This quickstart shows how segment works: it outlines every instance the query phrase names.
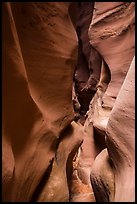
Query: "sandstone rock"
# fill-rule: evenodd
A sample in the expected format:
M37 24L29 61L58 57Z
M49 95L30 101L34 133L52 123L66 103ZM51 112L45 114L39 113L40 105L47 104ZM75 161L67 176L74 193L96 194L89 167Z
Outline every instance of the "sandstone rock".
M92 186L95 194L96 202L112 202L114 201L115 191L114 173L112 170L111 163L111 162L108 155L107 149L105 147L105 149L101 151L101 152L96 158L91 169L91 176L90 174Z
M117 97L116 101L110 116L107 127L106 136L106 141L108 152L104 150L97 156L93 164L91 171L91 180L95 195L97 201L101 201L103 202L107 201L118 202L135 202L135 126L134 122L135 118L135 62L133 58L132 63L122 86Z
M2 201L27 202L88 202L135 201L135 152L134 125L135 115L134 110L135 106L134 83L135 78L134 61L134 13L135 2L74 2L4 2L2 6L2 123Z
M118 93L124 80L128 70L131 62L134 55L134 49L135 41L134 43L135 28L134 30L135 22L135 2L110 2L106 3L106 2L101 3L96 1L94 8L93 16L91 24L89 28L89 36L91 45L97 50L102 57L105 62L105 67L107 67L106 71L110 74L110 82L108 88L102 79L102 85L98 89L94 100L96 100L95 104L96 108L94 108L93 125L97 128L95 129L105 130L109 117L111 111L115 102Z
M94 3L92 2L79 2L77 12L76 31L77 31L79 47L78 52L78 57L75 74L75 86L76 92L79 102L81 106L80 113L84 112L84 115L87 110L88 110L89 106L89 104L94 95L96 91L96 86L99 80L101 65L101 58L97 51L92 47L89 41L88 32L89 26L91 22L92 16L92 12L94 7Z
M37 187L50 165L52 160L55 156L58 140L62 131L70 124L74 117L72 101L72 89L74 69L76 61L77 51L77 37L68 13L69 3L57 2L30 2L26 3L22 2L14 2L12 3L3 3L2 14L3 12L2 21L2 40L3 38L2 46L3 68L2 72L3 84L3 114L3 173L3 201L30 201Z
M118 93L124 80L130 64L134 54L134 3L118 3L114 2L108 3L103 3L103 7L99 2L96 2L93 14L93 19L90 26L89 31L90 43L98 52L102 57L102 62L100 80L97 86L97 91L94 97L90 103L89 110L87 113L87 117L86 121L84 125L84 131L86 135L83 142L79 156L79 161L77 169L77 174L80 175L82 180L89 179L89 174L88 165L92 170L92 186L95 192L96 201L114 201L114 173L111 169L111 163L106 151L101 151L106 148L106 144L105 137L107 124ZM92 148L89 152L88 144ZM129 36L128 44L125 43ZM113 35L109 35L109 31L111 31ZM87 171L82 169L83 165ZM124 31L125 28L129 28L125 32ZM103 37L105 32L106 37ZM115 35L115 29L117 32ZM99 153L99 155L96 159L96 157ZM108 182L110 180L113 182ZM88 161L88 157L90 158Z
M92 187L87 180L88 177L87 175L88 174L87 167L88 166L85 166L86 168L80 166L79 163L79 158L77 154L76 160L73 163L73 170L71 178L70 195L70 202L95 202L95 199ZM84 175L83 177L83 174L78 174L82 172L78 170L82 170L84 171ZM86 174L85 175L85 171L87 171L87 174ZM87 178L84 177L86 175L87 177Z
M131 65L124 82L121 88L116 101L108 122L106 134L106 141L109 155L112 161L114 166L115 180L115 201L131 202L135 202L135 57L132 61Z
M53 166L47 182L45 184L39 196L38 201L55 202L68 202L69 200L69 188L68 188L70 181L70 176L72 169L72 161L77 151L83 140L83 133L81 128L74 122L72 122L72 124L62 133L61 137L62 137L56 152L55 160L53 162Z

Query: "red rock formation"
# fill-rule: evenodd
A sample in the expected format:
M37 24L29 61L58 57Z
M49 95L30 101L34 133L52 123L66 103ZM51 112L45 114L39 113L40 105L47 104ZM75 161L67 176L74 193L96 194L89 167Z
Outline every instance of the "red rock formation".
M99 153L106 147L105 135L106 133L106 126L118 93L124 80L130 64L132 59L134 55L134 3L117 3L113 2L109 3L100 3L96 2L93 14L93 19L90 26L89 31L90 42L93 47L99 52L102 57L102 66L100 80L97 86L97 91L95 95L90 104L89 110L87 114L88 117L84 125L84 140L80 149L81 150L78 157L77 173L81 181L89 186L90 170L95 164L95 170L94 176L92 172L92 184L94 190L96 189L95 193L97 201L114 201L114 176L110 166L107 160L109 160L106 149L101 153L101 157ZM108 189L111 193L111 195L106 195L108 193L99 179L100 174L102 176L106 185L106 182L109 186ZM128 44L126 42L129 37ZM124 32L125 28L127 30Z
M2 175L3 179L3 201L30 201L37 190L38 185L51 164L52 159L55 158L55 154L58 142L61 132L70 124L74 117L72 101L72 88L74 69L76 61L77 51L77 37L69 16L68 11L69 3L58 2L20 3L3 3L2 14L3 12L2 21L2 35L3 71L2 70L3 83L3 153L2 157L3 165ZM73 142L70 135L65 143L66 153L65 160L61 161L66 165L66 160L73 151L82 141L75 132L74 140ZM67 198L57 198L53 196L52 200L59 201ZM77 126L72 124L72 136ZM65 152L58 150L59 158Z
M57 201L64 201L68 202L69 200L69 194L70 176L72 169L72 161L77 151L79 146L81 145L83 138L83 134L81 128L74 122L72 122L72 123L69 127L65 129L61 136L62 137L60 141L56 152L55 159L52 166L52 170L47 182L45 182L45 185L41 191L37 201L44 201L48 202Z
M135 59L133 59L132 63L126 77L124 82L120 90L115 103L108 122L106 134L106 139L107 149L103 150L96 158L93 164L91 172L91 178L92 184L95 194L96 199L98 202L103 201L103 202L108 201L113 202L111 201L118 202L135 202L135 123L134 125L135 117Z
M74 202L83 201L87 202L104 201L135 201L134 142L134 88L134 81L135 77L134 68L134 59L129 70L134 54L134 2L95 2L92 22L93 3L84 2L80 3L58 2L8 2L2 4L2 109L3 129L2 140L2 201L27 201L34 202L38 201L53 202ZM73 109L73 104L77 99L77 93L80 104L76 102L75 106L78 113L86 112L90 103L85 124L81 125ZM76 94L73 88L75 67L76 67Z
M111 79L108 88L105 79L101 79L99 84L97 93L95 98L98 103L95 102L94 110L93 123L94 127L103 131L106 126L109 116L111 110L115 102L118 93L124 80L130 65L132 59L134 55L134 46L135 44L134 39L135 31L134 27L135 21L135 2L111 2L107 3L105 2L101 3L96 1L94 10L93 17L89 30L90 42L94 48L98 51L103 58L106 64L105 67L108 68L104 73L109 69ZM106 72L106 76L108 75Z
M134 140L132 144L128 141L127 135L132 131L132 137L134 138L134 133L133 131L134 127L132 125L127 128L127 124L126 122L122 122L122 118L131 115L132 124L134 120L133 112L134 108L133 102L134 100L134 93L132 93L131 98L132 102L129 102L123 95L120 90L123 82L127 73L134 54L134 23L135 19L134 2L129 3L120 2L102 3L96 2L92 21L89 30L90 42L98 51L104 59L102 66L101 76L95 96L91 102L88 114L88 121L86 129L91 127L92 123L95 131L96 131L94 137L96 137L97 144L93 144L95 151L99 145L100 151L105 148L106 142L105 140L106 128L109 129L109 135L107 145L108 151L112 153L112 155L108 155L107 150L104 150L99 154L93 163L91 174L92 186L94 190L96 199L98 201L134 201L134 152ZM117 152L122 151L122 160L128 155L131 159L131 169L126 168L123 163L123 169L125 168L125 173L119 173L120 169L122 169L122 163L116 170L115 168L117 157ZM128 175L130 171L133 183L129 187L131 194L125 192L129 185L123 182L123 178L127 178L127 183L129 182ZM121 111L130 105L132 103L132 107L130 111L123 112ZM118 100L119 108L115 103L118 93L121 95ZM120 190L120 185L122 187L118 182L123 183L123 191ZM128 132L122 131L121 134L122 123L124 130L126 127ZM111 132L110 129L110 125L111 117L113 122L113 129L111 124ZM113 106L116 111L116 118L112 110ZM132 81L132 91L134 88L134 81ZM111 157L115 158L113 162L113 167L112 164ZM130 86L127 90L128 95L130 92ZM130 80L134 79L134 74L132 75ZM126 148L130 146L128 154ZM118 122L119 120L121 124L118 127ZM122 102L124 99L127 103ZM125 164L128 160L126 157ZM92 129L87 131L92 132ZM103 145L99 143L102 141ZM127 84L129 83L126 78ZM113 141L110 139L113 138ZM110 83L108 83L110 79ZM125 138L123 142L123 138Z
M113 2L115 3L103 3L100 8L100 3L96 2L95 7L93 14L93 19L90 26L89 31L90 42L100 54L103 58L102 64L101 75L100 80L97 86L97 91L93 99L90 104L89 110L87 114L89 123L93 123L94 131L98 149L102 150L105 146L105 142L104 138L107 124L109 117L117 96L119 90L124 80L134 54L134 2L130 3L119 2L119 3Z
M99 80L100 75L101 63L101 57L98 53L91 45L89 41L88 32L92 17L92 12L94 7L94 3L92 2L79 2L77 11L76 28L78 39L79 46L78 47L78 57L75 74L75 86L76 92L79 102L81 106L80 111L81 114L85 113L88 109L89 108L89 104L94 95L96 91L96 86Z

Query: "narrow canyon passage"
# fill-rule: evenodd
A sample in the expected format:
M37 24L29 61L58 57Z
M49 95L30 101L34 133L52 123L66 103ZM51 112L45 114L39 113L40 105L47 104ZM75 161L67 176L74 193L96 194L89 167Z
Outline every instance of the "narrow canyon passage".
M135 2L2 2L2 9L2 201L27 202L135 202L135 196L135 98Z

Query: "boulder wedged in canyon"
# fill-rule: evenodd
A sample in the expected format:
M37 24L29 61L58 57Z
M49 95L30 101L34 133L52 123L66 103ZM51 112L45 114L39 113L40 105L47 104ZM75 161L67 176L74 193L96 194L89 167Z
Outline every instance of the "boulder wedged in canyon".
M2 196L3 201L30 201L40 182L43 176L51 164L56 152L59 138L62 131L70 124L74 117L72 98L72 91L73 77L77 53L77 37L68 13L68 8L70 3L56 2L39 3L34 2L26 3L20 2L16 3L3 3L2 8L2 55L3 61L2 67L3 99L2 97L3 109L2 115L3 123L3 153L2 158L3 166L2 173L3 181ZM79 144L79 137L73 146Z
M114 202L135 202L135 57L132 62L126 77L117 97L115 104L110 115L106 130L106 141L107 149L103 150L96 158L93 164L91 171L91 178L92 186L94 190L96 201L101 202L99 201ZM102 161L105 160L105 162Z

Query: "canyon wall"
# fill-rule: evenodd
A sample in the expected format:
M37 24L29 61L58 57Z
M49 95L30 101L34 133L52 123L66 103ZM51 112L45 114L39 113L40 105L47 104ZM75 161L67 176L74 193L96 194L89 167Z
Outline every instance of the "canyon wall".
M134 60L132 62L135 52L135 2L113 2L105 3L95 2L95 3L92 21L89 28L90 44L99 52L103 59L102 64L100 80L97 86L97 91L93 99L90 104L88 113L87 114L88 118L85 124L85 131L95 132L93 137L95 141L94 146L98 156L96 158L92 163L91 172L91 180L97 202L98 201L110 202L115 201L134 201L134 195L135 191L134 184L135 180L134 171L134 140L135 142L134 135L135 135L134 128L134 122L135 118L134 111L135 106L134 105L134 85L135 81L134 68ZM117 165L120 158L121 164ZM130 185L129 184L132 177L132 181ZM128 100L129 96L131 101ZM130 68L131 61L132 64Z
M134 58L129 69L126 77L117 97L116 101L113 108L109 118L107 127L106 128L106 141L107 149L102 150L100 154L96 158L92 166L91 171L91 176L90 174L92 184L97 202L102 202L100 201L107 202L135 202L135 58Z
M135 98L134 92L135 88L135 61L134 57L135 45L134 37L135 31L135 2L26 2L4 2L2 6L2 197L2 201L45 202L90 202L135 201L135 163L134 156L135 146L134 142Z
M73 78L77 55L77 36L70 18L68 11L70 3L56 2L39 3L35 2L27 3L22 2L18 3L3 3L2 12L2 81L3 94L2 101L3 108L2 115L3 122L2 173L3 192L2 193L3 201L28 201L32 200L57 201L68 201L69 197L68 184L71 168L72 160L78 147L82 141L82 131L73 120L75 115L73 108L72 97L72 90ZM41 192L45 187L45 182L48 182L46 191L48 196ZM56 186L50 188L53 182ZM66 172L66 164L68 167ZM51 178L48 180L49 174Z
M114 144L111 147L107 146L106 135L106 130L109 117L114 118L113 113L111 117L111 112L113 108L118 94L124 81L135 53L135 2L95 2L94 6L93 15L88 32L91 46L101 57L101 63L98 67L96 61L100 62L97 56L89 59L92 63L92 69L95 70L100 66L101 71L99 80L96 86L96 92L89 105L89 110L86 114L85 118L87 118L84 124L84 140L79 150L79 154L77 160L77 174L81 181L89 186L90 176L92 183L91 187L94 190L96 201L102 202L115 201L124 201L126 200L124 191L120 190L119 184L114 178L114 174L118 175L118 172L122 166L117 168L116 173L109 163L110 157L106 151L112 151L113 157L117 157L114 142L118 139L113 136ZM122 146L123 150L123 155L127 154L125 150L126 146L129 146L126 134L128 133L133 142L130 146L128 154L132 156L131 163L133 164L130 170L126 170L133 173L131 174L133 183L130 186L129 191L131 190L133 196L127 196L127 201L134 201L134 183L135 179L134 174L134 159L133 153L134 149L134 127L128 127L126 133L124 133L124 127L127 127L128 122L124 121L123 126L123 132L119 137L125 138L125 147L123 147L122 141L119 141L118 151ZM122 126L120 125L116 128L114 127L119 119L113 120L114 125L112 130L120 134ZM131 124L134 120L134 104L131 105L132 117ZM117 199L115 194L115 190L119 188L119 196L121 191L121 196ZM129 173L123 173L123 175L118 176L119 182ZM119 115L122 121L123 113L121 108L119 111ZM128 102L121 105L123 109L125 109L124 105L128 107ZM134 92L131 95L131 101L134 102ZM123 99L119 95L119 100L121 104ZM125 182L124 188L128 190L128 186ZM134 89L134 80L132 82L132 89ZM131 115L131 113L125 112L125 115ZM83 77L83 71L78 70L81 74ZM134 79L134 73L132 74L131 78ZM130 89L126 91L130 94ZM130 180L128 177L127 184ZM83 97L84 102L86 98ZM130 132L132 129L132 135ZM109 134L111 138L111 133L109 133ZM92 51L91 56L93 57Z
M94 7L94 2L79 2L77 11L76 26L76 30L78 37L78 57L76 66L75 77L74 75L75 83L75 88L77 95L78 100L81 106L79 111L81 115L86 113L89 108L89 104L94 95L96 91L96 86L98 82L100 77L101 65L101 61L102 61L101 57L97 51L93 48L89 41L88 31L92 18L93 11Z
M93 124L96 128L104 131L108 121L109 115L113 107L116 98L124 80L130 65L134 55L135 49L135 2L111 2L107 3L103 2L103 3L96 2L95 5L92 21L89 28L89 32L90 42L95 49L99 52L103 59L101 76L95 98L93 99L99 102L95 102L93 118Z

